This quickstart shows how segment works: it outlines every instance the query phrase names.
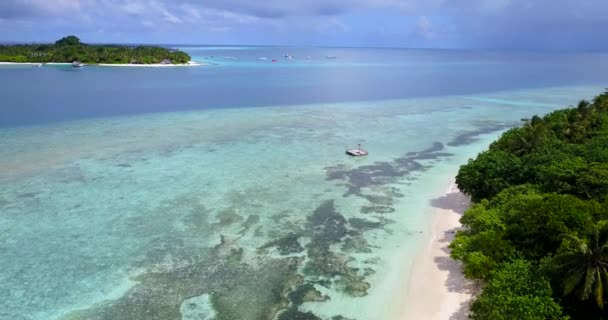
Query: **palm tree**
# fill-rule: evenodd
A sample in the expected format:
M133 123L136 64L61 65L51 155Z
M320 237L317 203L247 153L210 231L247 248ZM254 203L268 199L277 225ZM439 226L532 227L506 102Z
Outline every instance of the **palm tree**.
M530 120L526 119L523 128L522 133L516 141L515 139L515 146L512 148L515 155L521 156L529 152L535 148L542 143L542 141L546 135L547 128L543 119L536 115L534 115Z
M581 300L588 300L592 294L599 308L603 309L605 303L604 296L608 291L608 228L605 226L595 229L589 243L573 235L566 235L565 237L571 240L577 249L574 252L560 255L555 258L556 266L562 274L563 283L563 296L574 294Z
M600 110L601 111L606 111L608 108L608 87L605 92L601 94L594 98L593 102L594 106Z

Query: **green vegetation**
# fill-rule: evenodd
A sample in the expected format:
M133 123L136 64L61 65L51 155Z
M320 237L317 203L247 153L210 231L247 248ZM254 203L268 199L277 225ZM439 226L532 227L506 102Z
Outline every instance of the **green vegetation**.
M555 111L543 117L534 116L521 127L508 130L484 152L461 167L457 177L458 187L476 202L460 219L466 229L458 232L451 245L453 258L463 261L465 276L485 282L483 289L471 306L472 319L608 319L608 241L608 90L590 102L582 101L577 106Z
M82 43L76 36L67 36L57 41L53 44L29 45L0 45L0 61L5 62L27 62L44 63L51 62L70 63L76 61L87 63L124 64L151 64L160 63L166 60L174 64L183 64L190 61L190 56L182 51L152 46L141 46L133 47L113 45L90 45Z

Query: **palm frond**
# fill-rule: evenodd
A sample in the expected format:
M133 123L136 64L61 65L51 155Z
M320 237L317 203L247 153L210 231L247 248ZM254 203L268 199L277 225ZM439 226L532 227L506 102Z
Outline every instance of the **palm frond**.
M603 280L601 275L601 271L598 269L596 269L596 274L595 279L596 277L595 286L595 293L594 291L595 299L597 304L600 309L603 309L604 303L604 295Z
M566 296L570 294L580 283L583 277L583 273L581 272L572 272L568 277L564 279L563 284L563 296Z
M592 292L596 278L596 273L594 268L590 265L589 265L585 273L585 278L582 292L580 297L582 301L588 299Z

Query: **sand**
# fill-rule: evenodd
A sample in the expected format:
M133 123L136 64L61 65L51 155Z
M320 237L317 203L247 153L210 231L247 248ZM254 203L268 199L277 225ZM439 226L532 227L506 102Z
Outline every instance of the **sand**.
M442 197L432 200L431 204L434 208L435 214L431 238L414 263L409 281L406 304L404 303L405 311L399 319L406 320L420 319L431 320L467 320L469 311L469 304L474 294L477 290L477 285L463 276L461 263L450 258L448 245L454 237L455 231L461 227L459 219L469 205L469 201L466 196L459 192L455 184L452 184L448 190Z
M0 62L0 65L33 65L31 66L42 64L40 63L28 63L30 62L25 63L9 62Z
M206 65L198 62L191 61L185 64L85 64L85 66L94 66L115 67L186 67L203 66ZM47 63L32 63L28 62L24 63L10 62L0 62L0 65L33 65L31 66L38 65L71 65L71 63L55 63L51 62Z
M185 64L96 64L97 66L112 67L174 67L203 66L203 64L198 62L191 61Z

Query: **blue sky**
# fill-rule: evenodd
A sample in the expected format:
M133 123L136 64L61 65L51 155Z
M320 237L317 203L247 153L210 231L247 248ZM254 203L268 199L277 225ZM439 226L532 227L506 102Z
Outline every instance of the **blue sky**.
M306 45L405 47L462 48L557 50L608 50L608 0L319 0L32 0L0 0L0 41L37 42L49 42L68 34L78 35L84 42L214 44Z

